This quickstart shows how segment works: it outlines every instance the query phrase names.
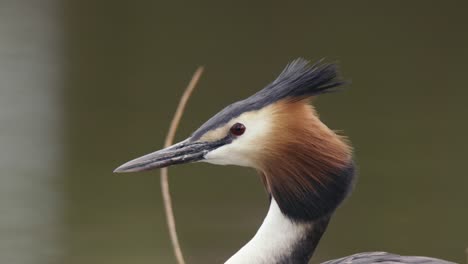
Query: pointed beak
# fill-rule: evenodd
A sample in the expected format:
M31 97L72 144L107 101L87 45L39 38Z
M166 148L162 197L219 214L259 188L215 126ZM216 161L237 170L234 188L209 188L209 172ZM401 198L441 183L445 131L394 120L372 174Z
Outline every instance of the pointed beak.
M173 165L194 162L203 160L205 155L210 151L226 143L222 141L208 142L191 142L190 138L164 149L148 154L125 163L114 170L114 173L134 172L143 171L166 167Z

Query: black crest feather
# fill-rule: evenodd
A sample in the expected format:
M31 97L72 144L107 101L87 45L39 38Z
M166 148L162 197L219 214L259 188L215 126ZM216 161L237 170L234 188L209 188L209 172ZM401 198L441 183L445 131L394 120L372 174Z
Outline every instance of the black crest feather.
M192 134L192 140L197 140L208 131L224 125L232 119L246 112L260 109L268 105L279 101L283 99L289 99L298 100L316 95L335 91L337 87L345 83L345 82L339 79L337 64L318 62L312 65L306 60L302 58L298 58L287 65L277 78L271 83L261 90L253 95L241 101L231 104L222 110L206 122L196 131Z
M295 97L314 96L319 94L333 92L337 90L335 88L345 83L343 81L338 79L338 70L336 64L326 63L322 63L322 60L310 66L309 61L302 58L299 58L288 64L275 81L256 94L261 94L277 101L289 97Z

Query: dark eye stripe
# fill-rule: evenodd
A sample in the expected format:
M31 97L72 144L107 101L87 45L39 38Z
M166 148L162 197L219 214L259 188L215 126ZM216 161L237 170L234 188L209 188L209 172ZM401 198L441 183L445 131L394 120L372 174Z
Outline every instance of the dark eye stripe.
M243 124L239 123L235 123L230 129L231 134L236 136L240 136L241 135L245 132L246 128Z

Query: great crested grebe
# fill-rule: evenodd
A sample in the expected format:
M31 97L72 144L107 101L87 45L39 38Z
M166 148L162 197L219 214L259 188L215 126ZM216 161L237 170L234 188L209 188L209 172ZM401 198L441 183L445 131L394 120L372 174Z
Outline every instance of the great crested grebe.
M285 263L298 264L308 263L334 212L351 190L355 174L352 149L345 137L337 134L321 122L315 110L310 104L310 99L317 95L334 91L344 82L338 78L337 65L318 62L312 66L305 59L296 59L286 67L274 81L258 92L244 100L229 105L211 118L185 140L172 146L130 161L117 168L114 172L132 172L155 169L173 165L198 161L222 165L236 165L254 168L259 172L270 198L270 208L264 221L253 238L227 261L228 264L281 264ZM443 260L426 257L396 255L384 252L365 252L324 263L452 263Z

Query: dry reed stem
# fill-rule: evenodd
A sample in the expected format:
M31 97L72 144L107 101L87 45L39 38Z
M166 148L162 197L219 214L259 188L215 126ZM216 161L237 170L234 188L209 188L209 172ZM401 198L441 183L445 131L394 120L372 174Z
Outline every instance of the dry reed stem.
M167 223L170 237L175 256L178 264L185 264L185 262L178 239L176 228L175 219L173 210L171 197L169 188L168 177L168 168L161 168L161 187ZM180 100L177 108L173 118L170 125L165 141L164 146L167 147L173 144L174 137L186 105L188 100L190 97L203 72L203 67L198 67L183 94Z
M468 264L468 248L466 248L465 251L467 259L467 264Z

